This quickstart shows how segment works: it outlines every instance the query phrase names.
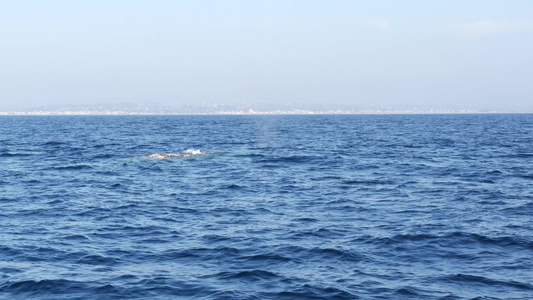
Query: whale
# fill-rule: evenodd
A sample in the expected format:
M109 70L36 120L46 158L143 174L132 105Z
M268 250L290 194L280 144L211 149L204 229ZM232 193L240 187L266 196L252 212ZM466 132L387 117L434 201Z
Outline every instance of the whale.
M163 159L176 158L185 157L186 155L178 153L154 153L146 155L146 157L158 159Z
M206 154L203 151L194 149L189 149L181 153L153 153L146 155L146 157L158 159L164 159L179 158L190 157L195 155Z

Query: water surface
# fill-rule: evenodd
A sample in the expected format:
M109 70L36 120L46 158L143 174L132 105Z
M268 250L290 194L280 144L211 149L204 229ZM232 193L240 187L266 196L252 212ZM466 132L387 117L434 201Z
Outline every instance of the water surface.
M0 299L467 299L533 299L533 115L336 115L328 116L80 116L0 117ZM180 154L167 160L146 155L169 153Z

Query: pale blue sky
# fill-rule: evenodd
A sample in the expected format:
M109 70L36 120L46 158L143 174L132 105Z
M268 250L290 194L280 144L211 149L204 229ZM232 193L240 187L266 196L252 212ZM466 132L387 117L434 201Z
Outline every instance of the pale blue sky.
M1 1L0 18L0 109L23 108L37 106L126 102L195 103L265 103L377 105L471 108L514 108L533 112L533 0L464 0L360 1L252 0L172 1L168 0L60 1L22 0L18 1Z

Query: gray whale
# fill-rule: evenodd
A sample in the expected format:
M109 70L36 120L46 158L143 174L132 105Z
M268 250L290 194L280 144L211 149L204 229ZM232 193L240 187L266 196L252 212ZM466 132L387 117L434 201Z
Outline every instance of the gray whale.
M160 159L177 158L181 157L185 157L185 155L184 154L174 153L154 153L146 155L146 157Z
M180 153L154 153L146 155L146 157L158 159L182 158L186 157L190 157L196 155L204 154L206 152L204 152L200 150L190 149Z

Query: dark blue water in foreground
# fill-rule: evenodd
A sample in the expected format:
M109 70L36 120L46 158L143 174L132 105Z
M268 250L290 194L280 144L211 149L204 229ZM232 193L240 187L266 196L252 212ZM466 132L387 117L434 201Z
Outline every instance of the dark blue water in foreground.
M400 115L352 116L230 116L0 117L0 299L437 299L533 299L533 115ZM167 159L145 157L152 153L176 153L178 157Z

